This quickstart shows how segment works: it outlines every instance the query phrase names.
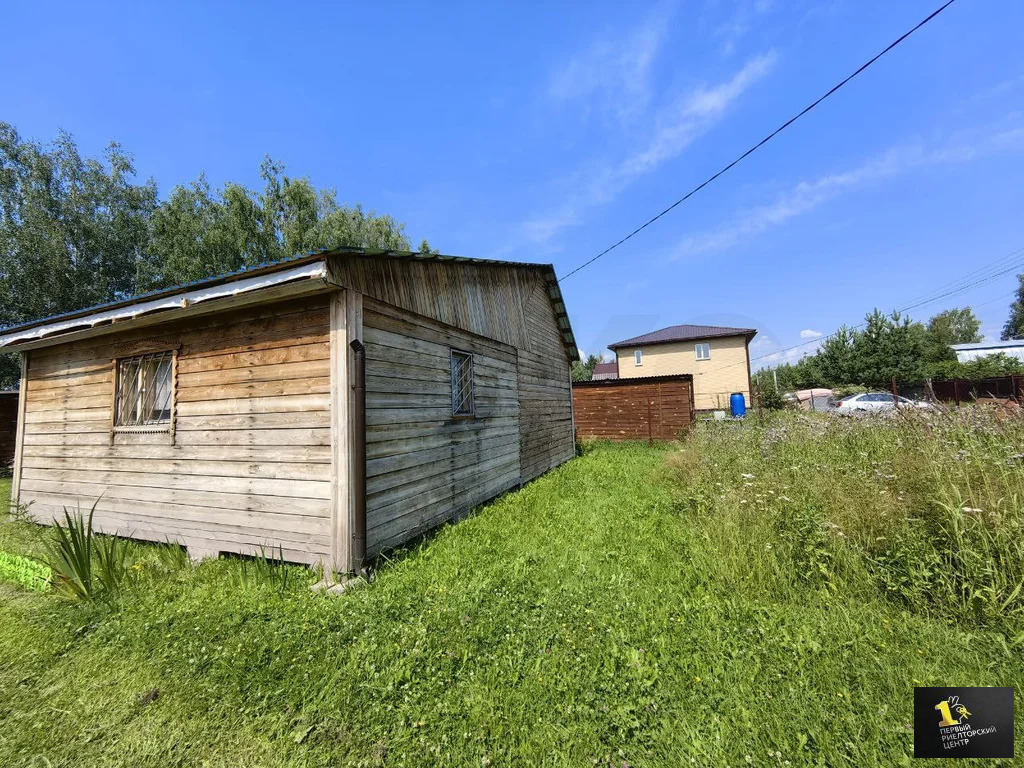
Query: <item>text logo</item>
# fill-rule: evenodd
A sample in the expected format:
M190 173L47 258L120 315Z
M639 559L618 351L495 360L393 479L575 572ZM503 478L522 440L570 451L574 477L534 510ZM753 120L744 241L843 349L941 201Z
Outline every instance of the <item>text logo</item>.
M1013 739L1014 733L1013 689L1008 687L931 687L914 689L914 757L1014 757Z

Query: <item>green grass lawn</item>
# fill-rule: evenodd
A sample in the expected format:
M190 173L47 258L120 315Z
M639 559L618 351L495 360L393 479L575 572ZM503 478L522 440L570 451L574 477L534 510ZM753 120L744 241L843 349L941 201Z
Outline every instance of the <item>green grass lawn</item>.
M824 522L806 523L814 502L812 478L802 480L789 453L764 448L764 440L796 441L750 424L744 432L698 434L684 447L600 446L381 567L375 583L334 598L310 593L305 584L240 578L237 560L147 576L115 605L85 605L0 583L0 766L455 766L910 765L914 685L1023 685L1022 646L1010 647L1023 629L1012 611L966 619L889 588L886 575L857 565L858 532L835 536ZM27 523L0 523L0 551L33 552L39 532ZM889 510L902 515L932 491L909 476L902 498L892 478L884 480ZM836 498L851 499L855 482L835 479L814 514L831 516ZM873 509L880 497L873 475L861 479ZM882 547L862 556L886 563Z

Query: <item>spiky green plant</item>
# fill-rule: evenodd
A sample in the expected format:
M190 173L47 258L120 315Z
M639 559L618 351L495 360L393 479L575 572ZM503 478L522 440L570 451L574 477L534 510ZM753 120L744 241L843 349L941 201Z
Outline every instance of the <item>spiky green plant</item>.
M248 588L254 586L269 586L281 594L285 594L293 583L290 565L283 559L283 549L278 545L276 553L272 547L269 556L265 548L261 546L251 557L238 557L231 574L232 582L240 588Z
M79 511L75 514L64 508L64 525L55 520L52 537L47 543L47 561L53 573L53 582L58 592L73 599L89 601L112 597L118 593L130 578L129 549L126 542L114 536L104 537L97 534L93 527L93 517L100 499L96 500L85 517Z
M175 572L187 568L191 565L191 561L186 550L178 544L168 539L163 543L155 546L155 556L160 568L168 572Z
M115 536L97 536L92 547L95 560L94 569L95 580L97 589L97 595L110 596L117 594L128 581L130 577L129 554L128 548L123 540Z
M63 511L65 524L55 520L52 539L47 542L48 563L54 575L54 583L58 592L68 597L81 600L92 600L95 596L95 582L93 572L93 552L94 536L92 522L98 499L90 509L87 518L79 513L74 515L65 507Z

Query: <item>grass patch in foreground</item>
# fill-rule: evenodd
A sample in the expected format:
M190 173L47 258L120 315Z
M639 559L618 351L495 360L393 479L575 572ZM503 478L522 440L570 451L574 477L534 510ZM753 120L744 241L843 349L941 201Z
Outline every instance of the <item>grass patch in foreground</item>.
M300 581L287 588L237 577L238 561L218 561L157 576L113 606L77 604L0 585L0 701L0 765L29 766L40 755L54 766L588 765L909 765L912 688L918 684L1024 685L1018 654L1008 648L1005 629L977 627L907 610L876 590L849 596L794 577L789 588L762 589L765 577L734 562L726 572L709 567L708 519L687 509L691 496L677 484L676 449L601 445L382 568L375 584L337 598L314 595ZM22 523L0 525L0 548L28 534Z

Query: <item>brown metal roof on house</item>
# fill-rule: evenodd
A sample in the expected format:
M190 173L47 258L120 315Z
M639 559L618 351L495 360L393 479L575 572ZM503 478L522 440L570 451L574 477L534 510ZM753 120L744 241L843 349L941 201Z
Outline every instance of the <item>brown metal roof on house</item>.
M744 335L750 339L757 333L756 329L702 325L675 325L608 345L610 349L628 346L637 346L662 343L687 341L719 337Z
M603 375L618 375L618 364L616 360L612 362L605 362L599 363L594 366L593 373L594 376Z

